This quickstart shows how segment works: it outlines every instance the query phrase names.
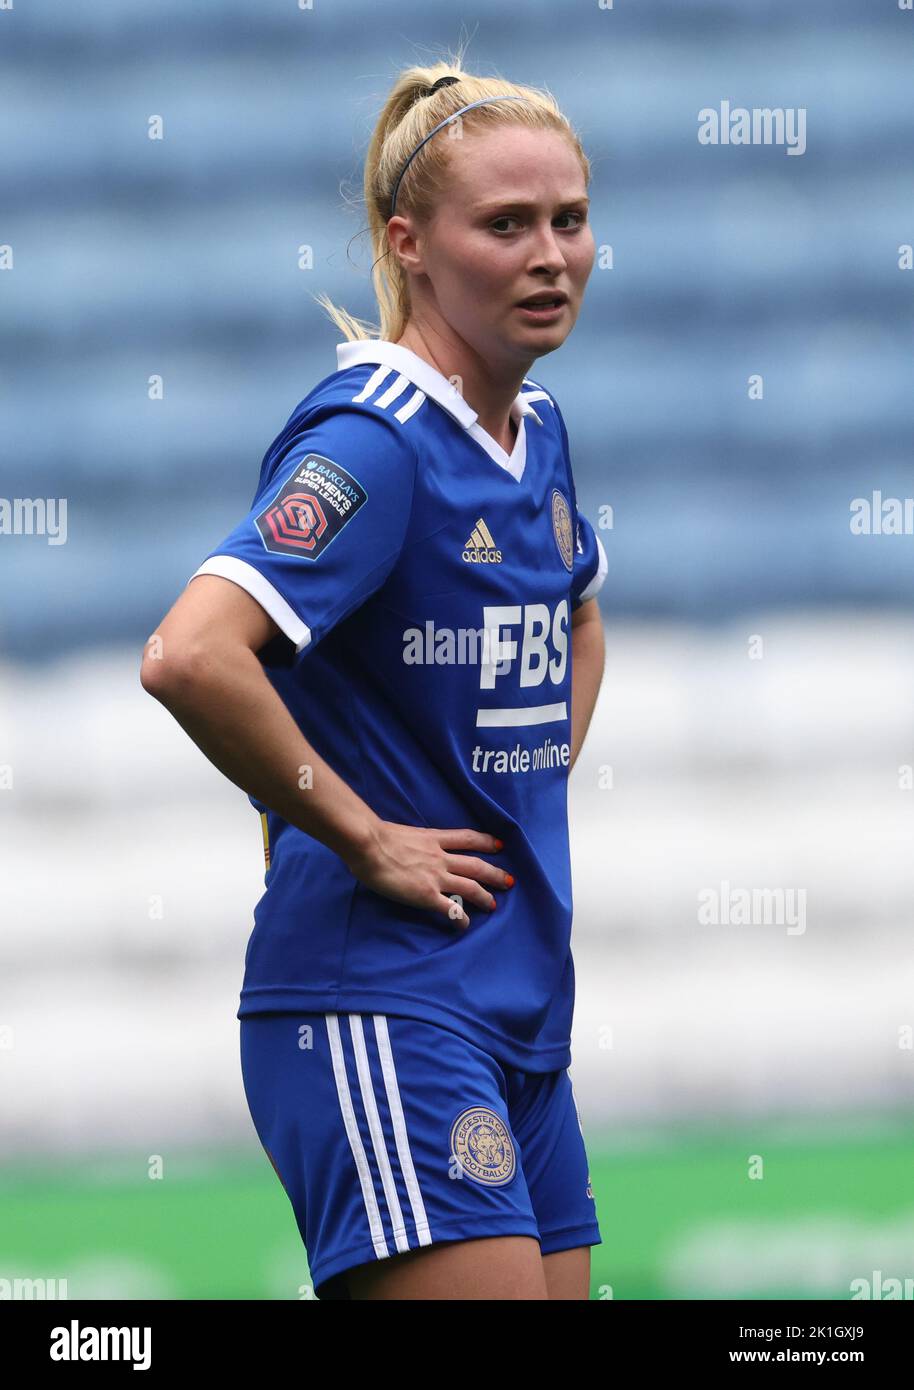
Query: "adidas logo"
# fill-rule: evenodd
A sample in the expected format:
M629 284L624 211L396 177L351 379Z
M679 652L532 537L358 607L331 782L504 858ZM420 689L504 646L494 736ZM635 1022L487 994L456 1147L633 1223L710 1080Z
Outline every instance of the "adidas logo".
M465 562L474 563L497 563L502 561L502 552L496 548L492 535L481 516L477 521L462 553L462 558Z

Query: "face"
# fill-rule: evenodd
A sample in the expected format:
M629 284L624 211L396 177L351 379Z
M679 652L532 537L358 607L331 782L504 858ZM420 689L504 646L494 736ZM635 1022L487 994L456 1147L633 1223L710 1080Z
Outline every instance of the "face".
M465 133L462 138L449 139L446 128L433 138L448 141L448 174L445 190L428 225L397 216L389 224L392 242L409 272L413 312L423 318L440 318L485 360L515 364L526 363L561 346L576 321L595 255L583 171L571 144L559 133L510 126L482 133ZM520 301L547 291L566 296L556 312L530 313L519 307Z

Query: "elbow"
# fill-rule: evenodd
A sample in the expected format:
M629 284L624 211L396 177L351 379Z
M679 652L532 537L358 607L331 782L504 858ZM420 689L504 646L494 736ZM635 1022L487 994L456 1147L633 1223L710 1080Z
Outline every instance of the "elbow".
M159 656L149 654L148 647L144 653L140 671L140 683L145 692L164 704L168 703L167 690L174 681L174 672L170 670L166 671L164 660Z
M198 682L200 670L199 654L183 646L176 648L173 642L164 642L160 634L156 633L146 643L140 670L140 682L144 691L168 707L180 695Z

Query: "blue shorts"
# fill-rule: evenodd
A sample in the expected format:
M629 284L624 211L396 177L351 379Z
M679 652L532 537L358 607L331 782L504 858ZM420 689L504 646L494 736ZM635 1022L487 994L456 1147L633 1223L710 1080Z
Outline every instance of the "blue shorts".
M506 1235L525 1235L538 1239L543 1254L601 1242L580 1119L567 1070L533 1074L501 1065L485 1051L451 1030L422 1021L383 1014L263 1013L241 1018L241 1065L246 1096L256 1131L292 1204L318 1298L349 1298L346 1279L337 1277L352 1267L434 1243Z

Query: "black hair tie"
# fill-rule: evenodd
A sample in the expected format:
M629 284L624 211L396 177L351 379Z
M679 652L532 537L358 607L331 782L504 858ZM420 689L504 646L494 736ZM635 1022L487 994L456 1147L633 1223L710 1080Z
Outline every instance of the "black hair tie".
M452 75L445 75L437 80L432 86L427 88L422 95L425 97L432 95L438 90L446 86L459 82L459 78Z

